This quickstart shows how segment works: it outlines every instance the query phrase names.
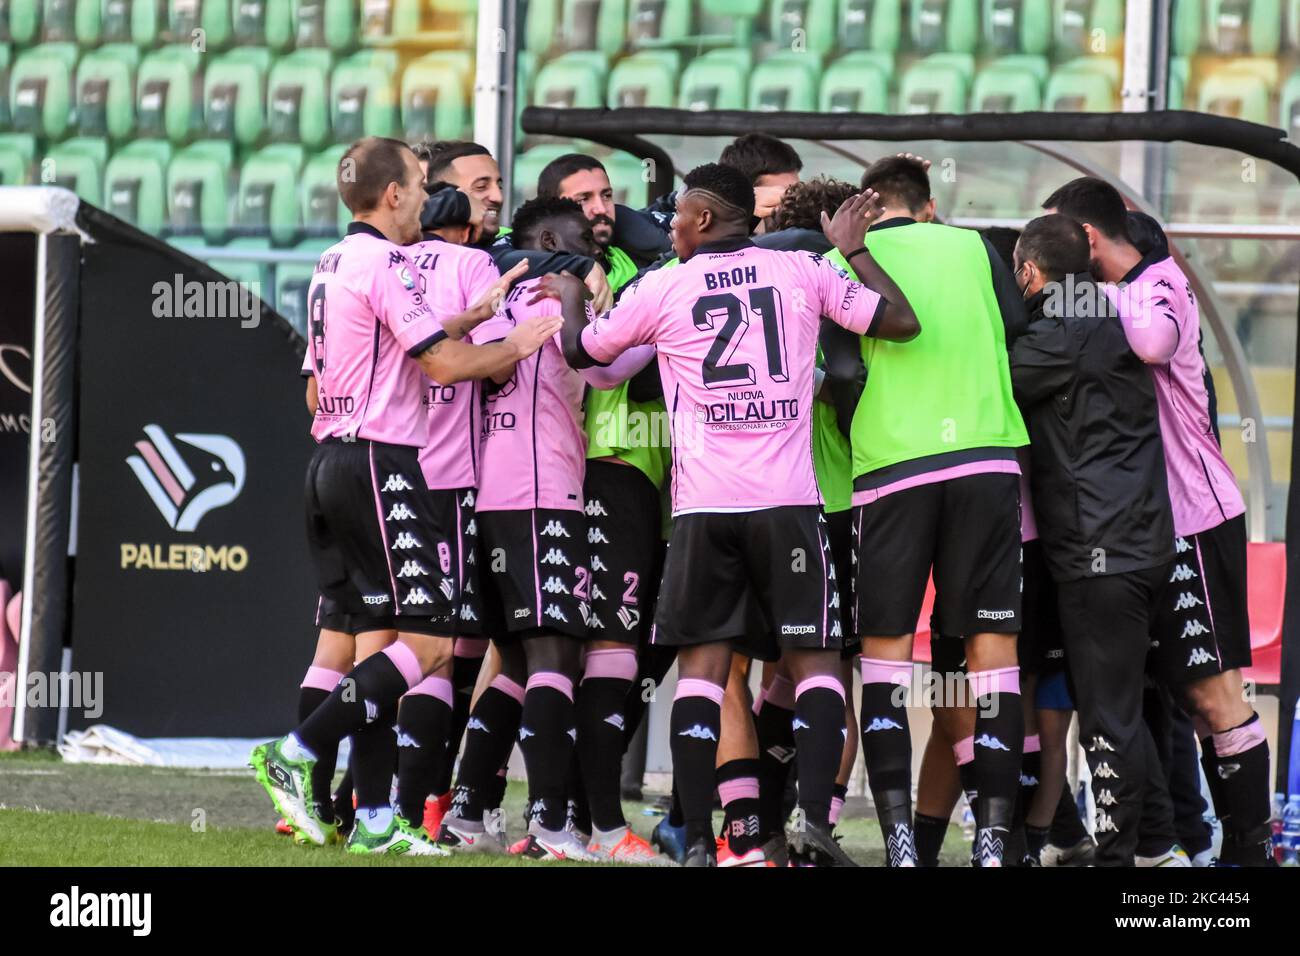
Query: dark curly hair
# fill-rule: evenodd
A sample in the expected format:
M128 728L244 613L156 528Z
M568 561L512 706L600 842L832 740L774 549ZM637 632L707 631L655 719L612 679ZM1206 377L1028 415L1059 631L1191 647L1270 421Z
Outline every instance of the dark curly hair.
M777 230L796 228L820 230L822 211L832 217L843 202L860 191L854 184L823 175L791 185L785 192L780 204L773 214L773 228Z
M555 197L537 197L522 204L512 215L512 224L515 248L534 248L541 228L549 220L560 217L575 216L585 223L586 219L581 206L572 200Z
M752 184L740 170L735 167L718 163L707 163L693 169L683 178L686 190L700 189L713 194L749 217L753 217L755 198Z

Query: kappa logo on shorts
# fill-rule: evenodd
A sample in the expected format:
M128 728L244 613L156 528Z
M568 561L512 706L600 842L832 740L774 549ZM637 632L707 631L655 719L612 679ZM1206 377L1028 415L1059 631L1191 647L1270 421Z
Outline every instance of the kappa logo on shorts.
M432 599L422 587L418 587L411 590L403 602L403 606L414 605L422 605L432 603Z
M605 629L603 622L594 611L588 611L586 622L587 626L591 629ZM581 608L587 608L587 604L581 604Z
M608 571L608 567L601 560L598 555L593 555L591 561L591 571Z
M548 578L542 586L542 590L552 594L559 593L570 594L569 590L559 578L553 576Z
M465 621L477 621L478 619L471 607L467 604L462 604L459 613L460 620ZM466 593L470 593L470 590L467 586Z
M606 597L605 593L601 590L599 586L593 582L591 588L591 601L604 600Z
M830 629L828 635L829 638L838 638L842 637L842 630L841 623L838 618L832 620Z
M477 536L476 519L472 519L466 524L465 533L468 536Z
M782 636L793 636L809 634L816 634L816 626L811 625L783 625L780 632Z
M557 605L549 604L544 611L544 616L567 623L569 622L567 618Z
M608 516L608 513L601 502L597 499L587 501L583 512L589 517L604 516Z
M471 547L467 552L464 560L467 565L472 565L476 564L475 550Z
M601 529L597 527L589 528L587 539L589 544L609 544L610 542Z
M892 729L899 730L903 729L902 725L890 718L884 717L873 717L870 724L864 728L864 733L882 731Z
M1010 752L1010 748L994 736L985 733L974 740L974 744L978 746L982 746L988 749L1000 750Z
M570 538L570 534L565 528L562 523L556 520L551 520L545 526L540 533L541 536Z
M138 454L128 456L125 460L169 526L176 531L191 532L208 512L233 502L241 492L245 481L245 456L239 445L228 436L215 434L177 433L174 439L192 450L184 458L169 435L157 424L148 424L143 430L147 438L134 444Z
M1094 752L1105 751L1114 752L1115 748L1101 735L1094 735L1091 742L1086 749L1090 752Z
M991 610L979 609L976 616L980 619L995 620L1008 620L1015 618L1015 612L1010 609Z
M1118 779L1119 775L1111 768L1108 762L1101 762L1093 774L1094 776L1103 779Z
M414 490L403 475L394 474L390 474L387 478L385 485L381 488L381 492L393 492Z
M1199 666L1214 661L1216 658L1203 648L1196 648L1192 651L1186 666Z
M399 502L394 504L385 520L389 522L397 520L408 520L416 517L416 514L403 503Z
M1030 775L1026 775L1023 771L1020 775L1020 786L1039 786L1039 781L1037 777Z
M412 560L407 560L398 571L396 576L400 578L415 577L427 575L427 571L418 561Z
M474 507L476 501L474 489L471 489L467 491L465 496L461 503L462 507Z
M420 542L411 534L407 532L400 532L395 539L393 544L390 549L394 551L399 550L415 550L421 547Z
M519 608L514 611L513 619L520 619L528 616L532 613L530 608Z
M1118 828L1109 814L1102 810L1098 810L1096 816L1096 832L1100 833L1109 832L1118 832Z
M712 729L699 724L696 724L691 727L678 732L678 736L690 737L697 739L717 741L718 737Z
M1176 540L1176 552L1180 554L1190 550L1191 546L1184 537L1178 537Z
M1186 564L1178 564L1175 568L1171 575L1170 582L1183 582L1197 577L1196 573Z
M1205 627L1199 619L1195 619L1185 622L1184 630L1180 636L1182 638L1193 637L1197 637L1210 632L1210 629Z
M840 606L840 599L838 590L832 592L831 598L828 604L828 609L838 609Z
M1204 602L1195 595L1189 592L1182 592L1173 607L1173 611L1180 611L1203 605Z
M455 592L455 588L453 583L450 578L443 577L439 586L444 595L449 601L453 599Z
M625 605L620 607L616 615L621 623L627 631L633 630L639 623L640 615L638 610Z
M547 553L540 561L539 564L548 564L569 566L570 563L565 554L558 549L552 548Z
M390 599L389 594L378 594L374 595L363 595L363 602L368 605L379 605L387 603Z
M1119 803L1108 788L1101 788L1096 797L1096 804L1104 806L1113 806Z

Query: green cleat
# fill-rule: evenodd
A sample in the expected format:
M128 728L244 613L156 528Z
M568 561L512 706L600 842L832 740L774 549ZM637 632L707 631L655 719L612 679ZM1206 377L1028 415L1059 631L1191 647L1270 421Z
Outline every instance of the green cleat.
M436 845L426 837L423 831L410 826L394 814L393 822L381 833L371 833L359 817L347 841L347 852L359 854L385 854L442 857L450 857L450 851Z
M254 747L248 765L254 769L257 780L266 790L280 815L293 827L295 842L324 846L329 838L328 830L335 829L314 814L311 787L311 774L315 761L307 758L293 760L284 755L282 745L286 737Z

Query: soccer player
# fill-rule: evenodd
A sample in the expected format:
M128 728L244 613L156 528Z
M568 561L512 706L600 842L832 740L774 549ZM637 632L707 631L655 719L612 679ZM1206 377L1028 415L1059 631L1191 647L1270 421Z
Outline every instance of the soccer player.
M390 731L399 698L451 656L450 629L459 594L443 591L435 521L420 493L419 451L427 442L427 418L421 406L423 374L448 385L488 375L534 352L555 333L556 321L540 318L522 324L503 341L478 347L451 337L492 311L491 298L447 322L439 322L417 284L416 271L400 247L419 239L424 180L414 152L396 140L372 137L354 142L340 161L338 192L354 218L345 237L320 256L309 293L311 324L309 343L319 395L312 432L319 445L307 472L307 530L321 591L348 614L394 618L398 639L356 666L292 733L254 749L249 761L280 813L308 842L323 846L335 828L315 811L312 783L313 766L345 736L354 735L354 774L359 813L348 844L355 852L407 852L437 856L439 849L392 814L388 794L394 763L391 749L362 747L370 732ZM410 561L412 573L399 581L395 573Z
M1117 190L1100 179L1085 177L1068 182L1047 198L1042 208L1070 216L1082 224L1089 239L1092 271L1113 296L1132 351L1147 364L1154 379L1178 552L1152 633L1154 673L1172 688L1198 728L1206 777L1225 835L1219 861L1231 865L1271 865L1268 743L1259 717L1245 696L1240 671L1251 662L1247 593L1245 503L1213 433L1205 382L1205 364L1199 348L1199 312L1188 280L1165 249L1157 247L1144 257L1129 240L1125 206Z
M822 314L856 332L902 340L915 337L918 326L906 299L858 242L879 211L870 192L845 203L822 227L870 284L853 283L819 256L757 249L747 237L754 209L752 184L735 168L709 163L688 173L673 221L673 242L681 265L649 274L627 289L616 308L589 325L579 282L556 276L548 283L563 305L565 356L574 368L612 362L631 347L653 343L673 419L673 526L652 642L679 647L679 679L670 722L674 768L688 833L687 865L712 866L717 858L711 819L722 698L735 640L743 634L748 599L752 597L769 620L768 649L783 651L795 683L796 757L804 826L792 835L794 850L844 865L854 865L830 836L828 817L844 734L844 688L838 675L843 638L831 604L835 589L811 456L810 414L816 337Z
M1088 237L1077 222L1065 215L1048 215L1028 222L1016 247L1017 277L1028 297L1031 322L1012 350L1012 381L1031 428L1031 480L1044 556L1057 586L1061 623L1096 806L1097 865L1132 866L1139 846L1139 826L1168 846L1175 842L1172 808L1155 745L1142 713L1147 641L1173 558L1173 527L1153 381L1129 346L1109 300L1088 274Z
M501 229L500 216L503 203L503 182L498 164L487 148L477 143L464 141L440 141L432 143L422 143L417 145L425 172L425 181L431 183L448 182L470 198L472 211L470 244L480 248L487 248L496 240Z
M866 233L865 244L912 302L924 332L908 345L864 339L860 348L868 379L852 421L856 571L854 594L856 630L862 637L862 749L891 865L916 864L911 805L911 748L906 709L895 688L910 681L913 637L931 568L936 582L935 625L938 633L964 636L970 688L979 707L973 743L974 769L979 794L976 856L982 866L1000 866L1019 788L1023 727L1015 639L1020 627L1020 526L1017 449L1028 441L1011 393L1005 344L1023 324L1023 305L1004 263L978 233L933 223L934 205L923 160L898 155L876 161L863 175L862 186L876 191L887 209Z

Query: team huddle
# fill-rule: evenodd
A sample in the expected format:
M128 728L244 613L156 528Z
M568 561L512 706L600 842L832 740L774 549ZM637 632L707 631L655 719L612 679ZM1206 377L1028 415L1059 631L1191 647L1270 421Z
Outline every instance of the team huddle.
M1194 740L1224 832L1219 865L1269 865L1268 744L1239 674L1250 662L1243 500L1217 441L1194 296L1154 220L1129 213L1113 186L1088 177L1061 186L1022 232L965 230L938 222L925 160L907 153L870 163L859 184L801 176L802 160L787 143L750 133L643 211L617 205L602 163L579 153L554 159L503 231L500 170L480 145L361 139L341 159L337 186L354 222L314 269L303 372L316 443L305 486L307 534L320 588L317 650L301 686L295 730L254 750L250 762L296 841L366 853L515 853L538 859L700 866L856 866L835 832L860 747L890 866L936 866L953 809L964 792L975 815L971 865L1188 865L1210 861ZM621 807L621 762L650 697L675 661L678 681L671 705L672 808L648 841L631 830ZM938 699L916 788L905 690L913 683L913 640L932 579L931 668L963 692ZM1065 780L1068 725L1076 709L1096 806L1095 841L1082 828ZM508 761L517 743L528 778L527 832L511 844L501 810ZM351 752L340 786L333 784L344 738ZM762 668L760 694L749 693L754 659Z

